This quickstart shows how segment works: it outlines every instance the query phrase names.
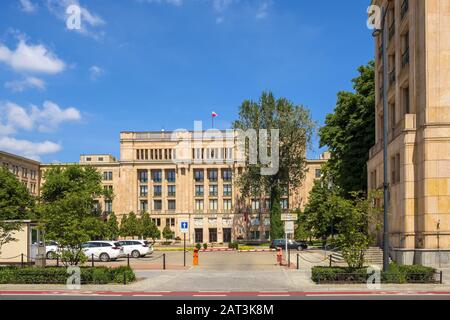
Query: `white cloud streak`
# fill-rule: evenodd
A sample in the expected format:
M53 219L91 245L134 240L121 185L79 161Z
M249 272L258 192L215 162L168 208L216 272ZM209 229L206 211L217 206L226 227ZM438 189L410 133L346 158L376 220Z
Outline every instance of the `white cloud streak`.
M37 5L35 4L30 0L19 0L20 6L22 11L28 13L32 13L36 11L37 9Z
M81 119L81 114L77 109L73 108L63 109L53 102L49 101L44 101L42 108L33 105L28 109L11 102L6 102L0 103L0 149L38 160L41 155L53 153L60 151L62 147L60 144L51 141L35 142L18 139L13 136L23 131L30 132L36 130L39 132L51 132L56 131L61 124L67 122L73 122Z
M43 45L30 45L25 42L25 40L21 39L18 44L16 50L12 50L0 43L0 61L6 64L16 71L22 71L36 73L56 74L62 72L66 68L66 64L48 49Z
M20 80L10 81L5 83L5 87L13 92L22 92L28 89L37 89L42 91L46 90L46 86L45 82L41 79L36 77L29 76L22 80Z

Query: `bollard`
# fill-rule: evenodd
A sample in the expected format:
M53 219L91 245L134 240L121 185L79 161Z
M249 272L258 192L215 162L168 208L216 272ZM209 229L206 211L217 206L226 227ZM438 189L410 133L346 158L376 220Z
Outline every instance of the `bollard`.
M441 285L442 283L443 285L443 271L440 271L440 281L439 279Z
M127 266L130 267L130 256L131 255L127 254Z
M21 257L21 268L25 267L24 266L24 255L22 252Z
M92 254L92 258L91 261L92 259L91 264L92 268L96 267L95 266L94 259L94 254Z
M164 252L163 257L163 270L166 270L166 255Z
M297 255L297 270L301 269L300 268L299 261L299 257L300 257L298 253Z
M277 248L277 261L280 266L282 265L282 248Z
M329 267L332 267L332 254L330 254L329 261Z
M198 249L194 249L193 254L193 266L198 266L199 264L199 253Z
M127 279L126 272L123 273L124 279L123 278L124 281L124 285L127 285Z
M57 256L56 259L56 264L58 268L59 266L59 256Z

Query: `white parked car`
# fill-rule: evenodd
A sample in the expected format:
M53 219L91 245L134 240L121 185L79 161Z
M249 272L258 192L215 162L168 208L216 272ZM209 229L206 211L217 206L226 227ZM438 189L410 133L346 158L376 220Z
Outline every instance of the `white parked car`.
M118 241L120 244L124 249L124 253L125 255L129 255L134 258L145 257L145 256L153 253L153 248L149 243L148 241L138 240L124 240L122 241Z
M112 260L116 260L119 258L124 256L124 249L119 242L111 241L91 241L83 244L83 253L87 256L89 260L99 260L103 262L107 262Z
M59 250L58 243L50 240L51 241L46 241L45 245L46 249L46 257L48 260L55 259L56 259Z

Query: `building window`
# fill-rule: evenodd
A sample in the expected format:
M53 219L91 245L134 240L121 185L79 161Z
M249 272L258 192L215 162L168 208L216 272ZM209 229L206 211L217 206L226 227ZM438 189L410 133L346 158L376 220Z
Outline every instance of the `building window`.
M112 181L113 179L113 173L111 172L103 172L103 180L106 181Z
M204 171L202 170L195 170L194 173L194 177L196 182L203 182L204 180Z
M161 225L161 219L159 218L153 218L152 220L157 227L160 227Z
M402 68L404 68L408 65L409 65L410 60L409 53L409 32L407 32L403 35L402 36Z
M154 197L161 197L162 195L162 186L160 185L155 185L154 188Z
M217 182L218 180L218 170L214 169L208 171L208 178L210 182Z
M22 176L23 178L27 178L28 176L28 169L26 168L22 168Z
M217 211L218 209L218 200L216 199L210 199L209 202L209 210L212 211Z
M161 211L162 209L162 201L160 200L154 200L153 205L154 203L154 210L157 211Z
M316 169L315 172L315 178L318 179L322 178L322 170L320 169Z
M222 175L223 173L223 180L227 182L233 181L232 180L232 170L228 169L224 169L226 170L223 170Z
M252 202L252 210L254 211L258 211L260 208L260 201L255 199L253 199Z
M109 186L104 186L104 191L107 192L111 192L112 194L113 190L113 186L111 185L107 185Z
M148 195L148 186L140 186L140 197L147 197Z
M86 159L87 162L91 162L92 160L92 158L88 157Z
M148 171L146 170L139 170L138 173L138 178L140 183L147 183L148 181Z
M153 171L152 172L152 176L153 182L157 183L161 183L162 181L162 171L160 170L155 170Z
M217 197L218 195L218 186L216 185L210 185L209 188L209 195L213 197Z
M166 218L166 226L173 227L175 227L175 218Z
M175 183L176 181L176 174L175 170L169 170L166 172L167 176L167 181L170 183Z
M400 154L396 154L395 156L391 158L391 180L392 184L396 184L400 183Z
M176 209L176 201L174 200L168 200L168 210L171 211L175 211Z
M176 186L174 185L169 185L168 188L168 196L171 197L175 197L176 195Z
M113 211L112 202L111 200L106 200L105 203L105 212L110 213L114 212Z
M283 210L287 210L289 209L288 200L289 199L282 199L280 202L281 209Z
M196 185L195 188L195 193L196 197L203 197L204 195L204 186L202 185Z
M140 201L140 211L143 212L148 212L148 201L146 200L144 201Z
M224 210L228 212L232 210L232 200L230 199L227 199L223 200L223 202Z
M203 211L204 209L204 201L202 200L196 200L195 203L195 210L198 211Z
M390 128L391 132L394 132L395 127L396 123L396 107L395 103L393 103L389 105L389 120Z
M403 109L404 114L409 114L410 112L410 94L409 87L407 87L402 89L402 93Z
M224 197L231 197L232 195L232 186L231 184L227 184L223 186L224 190Z

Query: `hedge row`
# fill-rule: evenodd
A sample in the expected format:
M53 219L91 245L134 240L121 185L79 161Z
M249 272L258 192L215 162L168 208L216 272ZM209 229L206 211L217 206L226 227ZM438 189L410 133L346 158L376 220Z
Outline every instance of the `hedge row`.
M0 267L0 284L66 284L70 276L67 272L67 269L62 267L52 267L42 268L28 267L24 268L16 267ZM85 267L80 268L81 272L81 284L94 284L125 283L123 282L129 283L136 280L135 274L131 268L125 266L116 268L98 267L91 268Z
M416 265L409 266L403 265L391 264L387 272L381 272L381 282L384 283L400 284L407 283L435 283L437 282L435 278L437 272L435 269L428 267ZM373 275L373 272L367 273L368 269L369 268L353 269L342 267L314 267L312 270L312 280L316 283L366 283L370 276Z

